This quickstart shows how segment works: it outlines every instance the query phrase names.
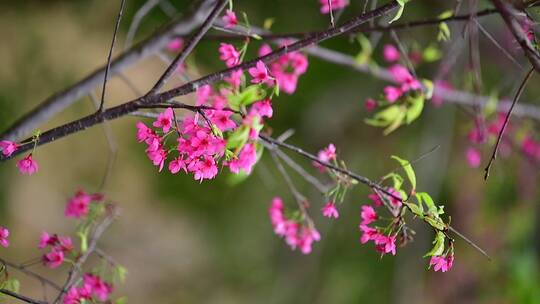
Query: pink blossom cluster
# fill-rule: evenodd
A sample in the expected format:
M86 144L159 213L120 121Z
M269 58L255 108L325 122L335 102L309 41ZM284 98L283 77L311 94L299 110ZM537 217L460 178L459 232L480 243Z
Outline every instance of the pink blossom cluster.
M90 273L86 273L83 277L82 285L79 287L72 286L68 291L64 297L63 302L65 304L77 304L82 303L87 301L93 303L97 300L104 302L108 301L110 293L114 290L112 284L106 282L99 276Z
M2 140L1 142L0 140L0 150L1 150L3 155L7 157L11 156L13 152L14 152L18 149L19 145L19 144L16 143L11 141L6 140Z
M74 247L72 243L71 238L63 236L59 236L55 234L51 236L48 232L43 232L40 238L38 248L43 249L47 247L51 248L49 252L44 254L42 258L44 265L52 269L59 267L64 261L65 255L72 251Z
M307 72L308 62L307 56L300 52L292 52L281 57L275 61L269 64L271 73L275 78L279 86L280 90L288 94L293 94L296 90L299 77ZM271 47L267 44L263 44L259 50L259 56L264 56L272 52ZM283 47L291 43L290 41L284 40L279 47Z
M285 208L282 199L276 196L272 201L269 211L270 218L274 231L278 236L283 237L292 250L299 248L303 254L309 254L312 250L312 245L314 241L320 241L320 233L311 225L302 222L287 218L285 214Z
M329 145L318 152L317 156L320 161L328 163L334 161L337 159L336 148L334 144L330 143ZM323 172L326 170L326 167L319 163L314 161L312 165L320 171Z
M180 51L183 47L184 42L182 38L175 38L168 42L167 49L171 52L176 52Z
M73 197L70 198L67 203L65 209L65 217L80 218L88 215L90 208L90 202L101 202L104 197L102 194L89 194L82 190L78 190Z
M8 238L10 233L8 229L6 227L0 226L0 246L8 248L7 247L9 246L9 242Z
M388 86L384 88L384 93L385 97L388 102L393 103L397 100L407 92L413 90L420 90L422 87L421 83L413 76L405 66L399 64L395 64L389 68L389 71L395 81L400 86Z
M436 271L446 272L448 271L453 267L454 257L452 254L445 256L432 256L430 260L429 265L430 267L433 266L434 271L438 272Z
M361 222L359 226L360 231L364 234L361 237L361 243L364 244L370 241L374 242L376 250L382 255L390 253L394 256L396 253L396 239L397 233L393 234L392 229L388 232L383 231L383 229L376 227L368 226L372 223L379 219L379 218L373 206L369 205L363 205L361 212Z
M332 10L336 10L341 9L345 7L349 4L348 0L319 0L319 1L321 5L320 12L323 14L327 14Z

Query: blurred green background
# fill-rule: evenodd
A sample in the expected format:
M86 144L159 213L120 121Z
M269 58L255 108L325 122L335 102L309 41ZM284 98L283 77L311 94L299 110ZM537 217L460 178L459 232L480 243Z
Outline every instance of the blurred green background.
M482 181L483 169L470 169L465 162L466 132L474 125L466 111L451 104L438 108L428 105L420 120L385 137L379 129L365 125L364 98L378 95L386 84L364 74L311 58L308 73L301 77L296 95L274 98L274 117L268 123L276 135L289 129L296 130L290 141L314 153L332 141L338 148L338 154L353 171L375 180L395 167L390 154L412 159L440 144L440 148L415 165L420 188L432 194L445 208L454 226L491 253L491 262L461 240L457 240L455 269L445 274L429 272L423 254L429 249L432 235L422 223L411 221L417 233L414 243L398 250L398 256L380 258L372 246L359 244L360 205L367 203L368 188L357 186L340 207L341 217L333 222L319 215L325 199L291 170L296 186L311 200L311 213L323 237L309 257L291 251L273 232L266 212L273 196L280 196L292 207L294 200L267 153L247 181L231 187L224 172L216 180L198 183L189 176L159 173L145 157L144 148L135 140L135 118L127 117L110 123L120 148L110 182L105 189L108 197L122 207L122 214L99 245L129 270L126 284L116 287L115 296L126 295L130 303L540 303L539 262L540 209L537 168L517 153L498 160L488 183ZM0 131L47 97L72 84L105 63L119 1L24 0L0 2ZM108 152L103 129L99 126L39 148L35 156L41 167L36 176L20 176L13 161L0 164L0 223L12 229L11 247L0 251L0 256L16 262L38 257L37 244L41 230L69 234L77 223L63 218L64 201L79 188L95 192L106 168ZM237 1L234 10L247 12L251 23L261 26L266 18L275 17L274 32L319 30L328 27L328 17L320 14L318 0ZM480 40L484 95L496 90L500 95L511 95L520 72L482 36ZM188 70L193 77L224 68L217 58L218 41L203 41L189 60ZM150 87L166 66L155 56L127 70L126 75L143 91ZM454 1L418 1L409 4L403 20L433 17L454 6ZM87 97L42 126L42 131L94 111L92 103ZM425 47L437 39L434 27L398 32L403 44ZM140 40L168 21L168 16L156 8L143 21L135 40ZM134 93L117 77L110 81L108 106L134 98ZM129 0L119 38L119 54L132 17L145 0ZM340 38L322 44L354 56L361 50L355 40ZM468 57L465 50L448 77L458 86L462 84ZM482 24L501 41L507 37L497 16L482 18ZM21 275L22 293L40 298L42 290L38 283ZM437 63L421 64L416 73L428 79L437 73ZM354 0L339 20L345 20L361 11L365 1ZM36 270L61 282L68 267L53 272L36 265ZM522 100L534 101L539 92L535 76ZM375 49L375 60L382 63L380 49L390 38L385 34ZM462 39L463 24L452 26L453 39ZM180 13L193 1L171 1ZM310 168L310 162L292 155L302 166ZM256 53L258 43L252 44L248 58ZM480 1L479 8L488 7L488 1ZM491 145L482 150L487 159ZM184 101L194 101L189 95Z

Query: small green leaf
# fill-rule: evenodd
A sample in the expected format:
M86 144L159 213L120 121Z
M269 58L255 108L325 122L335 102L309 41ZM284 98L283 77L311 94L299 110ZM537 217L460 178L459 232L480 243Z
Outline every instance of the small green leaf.
M419 202L419 203L423 203L427 208L429 213L433 214L434 215L438 215L437 208L433 200L429 194L425 192L417 192L415 196Z
M421 80L424 88L424 92L425 98L426 99L428 100L432 98L434 90L434 85L432 81L427 79L423 79Z
M115 304L126 304L127 302L127 297L123 296L124 297L121 297L115 300L114 303Z
M389 125L394 121L396 120L396 119L402 111L399 105L392 105L383 110L380 111L375 114L374 114L373 118L369 119L366 119L365 122L370 125L378 127L385 127Z
M421 204L420 206L415 204L410 203L406 203L406 205L411 211L415 216L422 218L424 217L423 211L421 208Z
M495 113L496 113L499 100L497 92L493 91L490 95L488 100L486 104L483 109L484 115L484 117L488 117Z
M233 95L229 95L228 98L229 106L233 109L238 111L241 107L250 105L256 101L263 99L266 95L265 91L261 85L255 84L257 85L251 85L247 87L241 92Z
M400 107L400 110L397 117L396 118L383 132L383 135L387 135L394 131L402 125L404 120L406 116L406 112L405 111L404 112L402 107Z
M423 53L423 59L427 62L433 62L439 60L442 56L442 52L434 45L432 44L426 48Z
M242 126L238 128L227 138L227 141L226 148L230 150L241 149L247 141L249 137L249 128L246 126Z
M397 0L397 1L400 6L398 11L394 18L388 23L392 23L398 20L402 15L404 10L405 4L412 0Z
M423 256L425 257L442 255L444 251L445 235L440 231L438 231L433 242L434 245L432 249L427 253Z
M369 62L372 56L373 50L370 40L364 35L362 34L358 34L357 36L357 40L360 45L361 49L361 51L356 55L355 60L358 64L363 65Z
M422 95L417 96L419 97L410 97L406 100L408 100L409 106L406 113L406 123L409 124L411 123L418 118L421 114L423 110L424 104L424 96Z
M125 281L127 274L127 270L125 267L121 266L116 266L114 269L114 280L123 284Z
M400 157L396 156L391 156L391 158L397 161L402 167L406 174L413 189L413 190L416 189L416 178L415 173L409 161L407 160L401 159Z

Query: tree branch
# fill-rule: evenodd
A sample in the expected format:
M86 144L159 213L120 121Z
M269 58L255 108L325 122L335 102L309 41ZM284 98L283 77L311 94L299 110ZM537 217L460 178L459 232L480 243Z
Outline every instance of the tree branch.
M6 289L0 289L0 293L10 296L24 302L32 304L47 304L48 302L41 301L30 298L14 292Z
M86 129L107 120L112 120L126 115L148 105L164 103L175 97L185 95L194 92L200 87L207 84L211 84L222 80L231 73L239 69L247 70L249 68L255 66L258 61L262 61L268 63L276 60L282 56L289 53L294 52L332 38L346 33L369 20L383 15L395 9L399 4L394 0L389 3L371 11L350 20L341 26L317 33L307 38L285 46L266 55L246 62L241 64L203 77L181 86L162 93L150 96L147 95L117 106L108 109L102 112L93 114L52 129L41 134L37 145L45 144ZM32 142L23 143L10 157L0 156L0 161L4 161L33 148L35 144Z

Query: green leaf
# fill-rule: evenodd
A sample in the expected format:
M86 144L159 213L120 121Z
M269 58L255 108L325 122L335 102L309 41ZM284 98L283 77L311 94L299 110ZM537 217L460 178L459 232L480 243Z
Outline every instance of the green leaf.
M127 302L127 297L123 296L124 297L121 297L115 300L114 303L115 304L126 304Z
M425 257L442 255L444 251L445 235L440 231L438 231L433 242L434 245L432 249L427 253L423 256Z
M412 0L397 0L398 4L400 5L399 9L397 13L394 17L389 23L394 23L392 22L399 20L402 15L404 10L405 4Z
M234 95L230 95L227 97L230 107L235 110L239 110L240 107L247 106L259 100L263 99L266 95L266 92L259 83L254 85L251 85L247 87L240 93Z
M418 118L421 114L423 110L424 104L424 96L422 95L417 96L419 97L410 97L408 98L409 106L406 113L406 123L409 124L411 123Z
M395 121L398 116L402 111L399 105L392 105L383 110L380 111L374 114L373 118L369 119L366 119L365 122L370 125L378 127L384 127L389 125L394 121Z
M125 267L121 266L116 266L114 269L114 281L117 282L124 283L127 275L127 270Z
M424 217L423 210L421 206L422 205L418 205L410 203L406 203L406 205L411 211L415 216L422 218Z
M370 40L364 35L362 34L358 34L357 36L357 40L360 45L361 49L361 51L356 55L355 60L357 63L363 65L369 62L372 56L373 50Z
M398 115L394 121L383 131L383 135L387 135L394 131L402 125L404 120L406 116L406 112L401 109L401 107L400 106L400 111L398 114Z
M429 213L433 214L438 216L437 208L433 200L429 194L425 192L417 192L416 195L415 195L420 204L422 203L426 205L427 208Z
M422 83L424 87L424 91L425 99L429 100L430 99L432 98L434 90L434 85L432 81L427 79L422 79Z
M80 248L82 253L86 252L88 248L88 229L86 228L87 229L83 229L77 232L77 236L79 237L80 241Z
M415 173L409 161L407 160L401 159L400 157L396 156L391 156L391 158L397 161L402 167L406 174L413 189L413 190L416 189L416 178Z
M248 127L244 125L236 129L227 139L227 141L226 148L230 150L241 149L247 141L249 137L249 129Z
M488 117L495 113L496 113L499 100L497 92L493 91L490 95L488 100L486 104L483 109L484 115L484 117Z
M383 177L383 181L384 180L391 178L393 182L393 187L394 189L399 191L400 190L404 180L402 176L396 173L394 173L392 172Z
M423 53L423 59L427 62L433 62L439 60L442 56L442 52L434 45L432 44L426 48Z

